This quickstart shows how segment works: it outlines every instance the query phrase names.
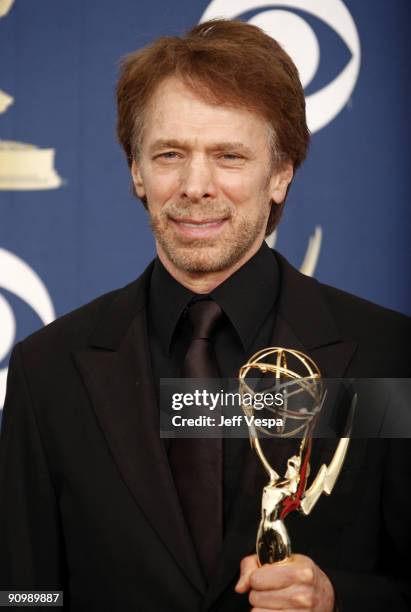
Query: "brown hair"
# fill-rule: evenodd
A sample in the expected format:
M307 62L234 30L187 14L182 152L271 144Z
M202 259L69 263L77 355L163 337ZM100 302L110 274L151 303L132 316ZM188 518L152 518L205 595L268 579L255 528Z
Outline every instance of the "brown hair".
M304 161L309 142L309 133L306 122L304 94L295 65L278 43L256 26L238 21L212 20L195 26L183 37L161 37L147 47L127 55L122 61L120 75L117 87L118 121L117 125L118 137L131 167L133 158L138 159L144 128L144 112L157 86L167 76L176 75L208 101L217 104L227 104L244 107L258 113L267 120L272 129L272 154L274 166L278 168L285 162L291 162L295 170ZM283 203L272 207L266 230L267 235L273 231L282 213Z

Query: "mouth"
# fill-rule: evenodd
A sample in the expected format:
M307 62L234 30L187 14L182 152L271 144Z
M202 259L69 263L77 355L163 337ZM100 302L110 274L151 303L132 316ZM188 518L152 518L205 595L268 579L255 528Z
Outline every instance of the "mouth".
M209 237L217 235L221 231L228 221L227 217L220 219L207 219L199 220L187 218L183 219L177 219L170 217L170 220L175 228L183 235L189 237Z

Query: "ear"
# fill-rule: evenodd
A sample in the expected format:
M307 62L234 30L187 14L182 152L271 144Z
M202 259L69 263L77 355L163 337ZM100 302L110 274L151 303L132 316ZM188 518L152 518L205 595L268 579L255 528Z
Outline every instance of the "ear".
M270 180L270 193L272 201L277 204L281 204L284 200L286 196L288 186L293 178L293 166L291 163L287 162L277 171L274 172Z
M133 158L131 169L131 173L134 186L137 194L139 198L144 198L146 194L145 191L143 180L139 166Z

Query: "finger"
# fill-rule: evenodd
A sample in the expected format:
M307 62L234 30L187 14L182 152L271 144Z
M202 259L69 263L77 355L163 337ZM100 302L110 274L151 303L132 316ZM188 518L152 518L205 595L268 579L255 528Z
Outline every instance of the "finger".
M285 562L265 565L253 572L250 578L250 584L252 589L259 590L272 590L283 589L295 584L303 584L310 585L314 584L315 578L315 570L313 562L307 558L302 559L299 557Z
M240 576L238 581L235 587L235 591L239 593L244 593L250 589L250 577L253 572L259 567L256 555L253 555L243 558L240 564Z
M252 606L259 608L288 610L293 609L305 610L314 608L316 604L316 597L315 590L312 586L298 585L274 591L256 591L251 588L249 595L249 601Z

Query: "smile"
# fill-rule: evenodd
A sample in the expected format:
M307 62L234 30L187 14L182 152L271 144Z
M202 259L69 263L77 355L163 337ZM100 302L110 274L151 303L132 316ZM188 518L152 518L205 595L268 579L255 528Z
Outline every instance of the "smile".
M171 218L170 219L179 232L186 236L195 237L206 237L213 236L220 232L227 222L227 218L215 220L206 219L201 221L189 219L183 219L179 220Z

